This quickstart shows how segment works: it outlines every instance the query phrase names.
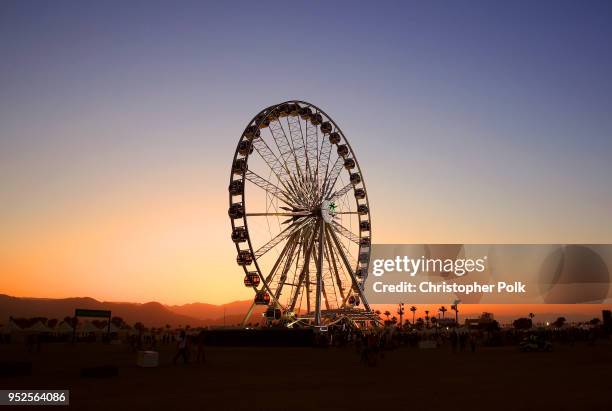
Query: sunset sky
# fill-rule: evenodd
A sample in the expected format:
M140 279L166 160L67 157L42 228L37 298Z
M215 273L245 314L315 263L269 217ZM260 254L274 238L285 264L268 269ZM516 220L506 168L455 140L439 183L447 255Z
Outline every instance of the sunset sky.
M262 108L289 99L306 100L324 109L342 127L360 162L369 191L374 243L612 243L612 172L612 2L362 2L136 2L1 1L0 6L0 294L39 297L89 296L103 300L180 304L197 301L215 303L252 298L252 291L242 285L242 271L236 264L227 211L227 188L232 156L239 137L248 120Z

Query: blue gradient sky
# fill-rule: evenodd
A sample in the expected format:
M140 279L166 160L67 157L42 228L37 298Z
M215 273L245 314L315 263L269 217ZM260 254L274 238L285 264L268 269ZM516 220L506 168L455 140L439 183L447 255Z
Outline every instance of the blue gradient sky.
M229 166L238 137L249 119L263 107L289 99L307 100L321 107L340 124L356 152L369 188L375 242L531 243L612 242L612 81L612 3L595 1L481 2L243 2L51 2L6 0L0 3L0 218L0 292L36 296L90 295L101 299L178 303L194 301L222 302L252 296L241 285L241 271L235 265L226 212Z

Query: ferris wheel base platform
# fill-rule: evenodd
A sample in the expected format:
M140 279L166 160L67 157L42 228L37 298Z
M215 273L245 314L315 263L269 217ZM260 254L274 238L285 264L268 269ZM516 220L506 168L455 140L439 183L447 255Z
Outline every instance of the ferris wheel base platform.
M334 323L342 320L343 319L347 319L354 322L365 321L370 321L379 322L380 320L377 314L372 311L353 309L337 309L333 310L321 310L321 317L326 320L327 323ZM303 314L296 316L297 320L313 321L315 317L315 313L309 313L307 314Z

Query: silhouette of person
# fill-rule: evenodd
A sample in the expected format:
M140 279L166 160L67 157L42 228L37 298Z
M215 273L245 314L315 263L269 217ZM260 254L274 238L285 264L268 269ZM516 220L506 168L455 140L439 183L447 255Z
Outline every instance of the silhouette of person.
M176 364L178 359L182 357L184 364L188 364L187 338L185 332L186 331L181 331L180 335L178 339L178 345L177 343L178 350L176 354L173 359L173 364Z

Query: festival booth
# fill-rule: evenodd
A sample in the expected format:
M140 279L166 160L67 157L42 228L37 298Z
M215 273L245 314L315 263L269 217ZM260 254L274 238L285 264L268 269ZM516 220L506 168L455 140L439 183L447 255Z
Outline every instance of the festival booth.
M26 333L31 334L50 334L54 331L51 328L44 324L40 321L37 321L37 322L28 328L24 330Z
M101 339L102 335L105 332L99 328L92 323L88 321L80 324L76 327L76 334L81 338L90 341L95 341Z
M63 321L61 321L61 322L57 324L54 331L57 335L61 336L68 335L72 335L74 331L73 327L68 324L67 322Z
M0 335L2 335L2 341L11 342L23 342L24 338L23 330L11 319L8 323L0 327Z

